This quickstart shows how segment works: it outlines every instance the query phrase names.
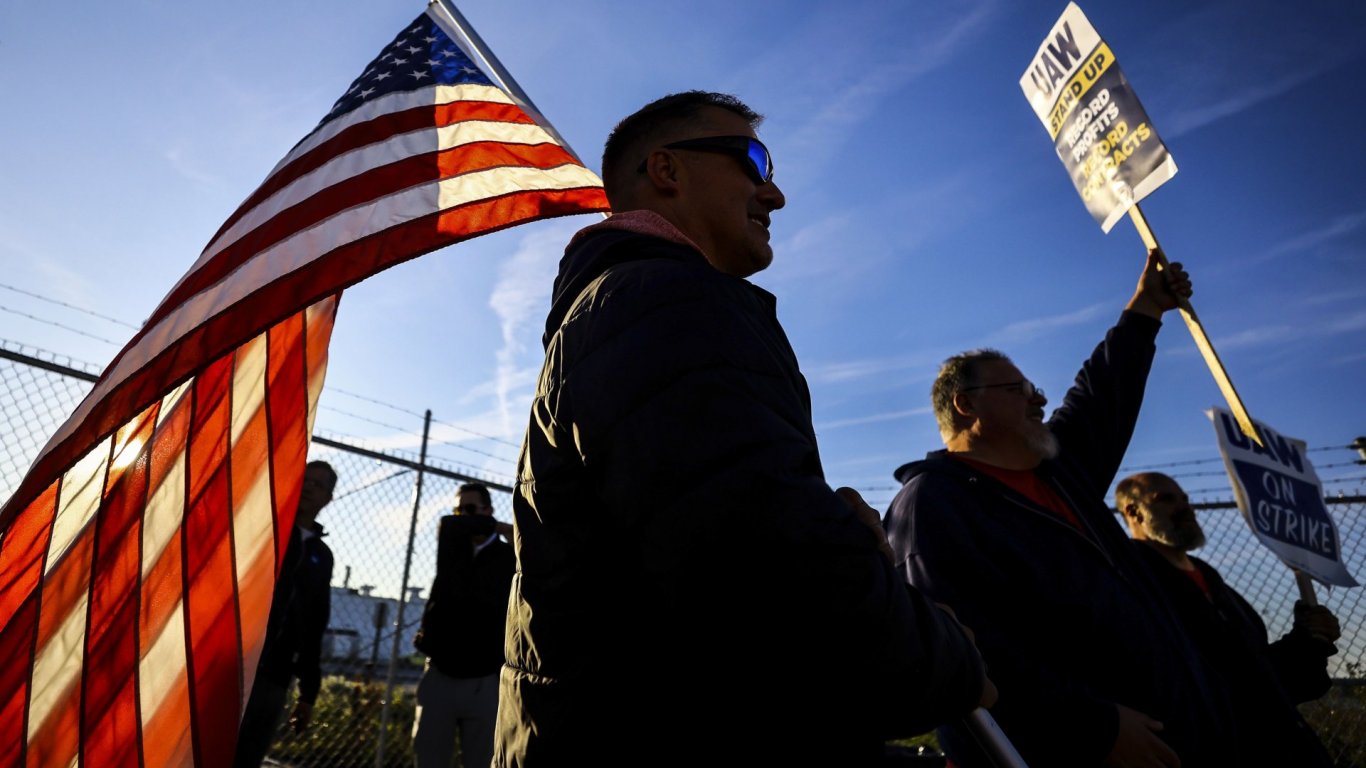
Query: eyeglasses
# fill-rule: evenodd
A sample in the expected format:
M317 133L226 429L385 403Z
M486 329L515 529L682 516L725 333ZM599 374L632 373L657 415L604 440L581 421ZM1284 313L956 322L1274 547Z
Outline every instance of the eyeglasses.
M478 504L471 503L469 504L459 505L454 507L454 510L463 514L476 514L485 507Z
M1018 381L975 386L962 388L960 391L969 391L983 389L1010 387L1018 387L1020 393L1027 399L1032 399L1036 395L1041 398L1047 399L1043 389L1035 386L1029 379L1022 379Z
M730 154L747 161L744 165L747 174L758 184L764 184L771 181L774 169L772 158L766 146L756 138L736 135L707 137L682 140L664 145L662 149L679 149L716 152ZM637 173L645 172L647 162L643 159L637 169Z

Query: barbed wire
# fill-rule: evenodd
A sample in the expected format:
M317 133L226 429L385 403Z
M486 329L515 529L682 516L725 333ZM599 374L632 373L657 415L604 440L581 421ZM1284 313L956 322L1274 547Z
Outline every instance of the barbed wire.
M384 422L331 406L318 405L319 410L324 410L340 414L376 426L378 426L398 432L405 435L421 439L421 433L409 428L396 425Z
M54 327L114 346L120 346L120 343L64 324L59 322L36 316L20 310L16 310L6 306L0 305L0 310L15 315L29 319L39 323Z
M1223 470L1203 472L1175 473L1168 475L1174 479L1197 477L1227 476L1227 472ZM1359 466L1357 462L1351 461L1337 463L1327 464L1320 466L1314 468L1317 470L1323 470L1354 466Z
M34 298L44 302L64 307L109 322L131 329L135 331L140 330L140 326L114 317L97 312L34 292L6 284L0 282L0 288Z
M1131 473L1146 470L1221 462L1223 457L1206 458L1187 460L1164 463L1121 467L1120 473ZM1318 452L1334 450L1353 450L1352 446L1323 446L1306 449L1306 452Z
M335 387L327 387L329 391L388 408L395 411L414 416L420 419L424 419L426 415L410 409L384 402L374 398ZM519 444L494 436L485 434L463 426L450 423L433 417L433 422L477 437L506 445L515 448L520 448Z
M1333 478L1320 481L1323 486L1366 481L1366 475L1337 478ZM1186 491L1189 496L1205 493L1228 493L1232 490L1227 486L1218 486L1218 487L1195 489L1189 489Z
M430 445L446 445L468 451L501 461L511 463L515 463L515 459L504 456L501 456L474 448L467 446L462 443L451 440L429 440Z
M345 493L335 494L332 500L336 501L373 487L388 481L413 472L413 470L405 468L386 476L360 486L346 490Z
M331 406L319 406L319 410L325 410L340 414L363 422L393 430L407 436L411 436L420 441L422 434L413 430L374 419ZM433 440L429 438L428 445L446 445L512 465L515 465L515 460L475 448L453 440ZM446 460L458 466L461 462Z
M507 476L497 472L483 469L474 470L467 465L449 458L434 454L429 449L428 456L428 462L442 462L455 467L460 467L462 472L468 474L482 476L483 479L492 481L502 485L510 486L514 484L515 471Z

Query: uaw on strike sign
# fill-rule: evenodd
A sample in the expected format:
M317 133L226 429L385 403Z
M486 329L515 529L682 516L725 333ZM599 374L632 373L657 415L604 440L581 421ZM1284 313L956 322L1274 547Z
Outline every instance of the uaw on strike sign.
M1054 141L1057 156L1063 162L1088 210L1107 233L1130 208L1176 174L1176 166L1108 47L1074 2L1069 4L1020 80L1021 89Z
M1328 584L1351 587L1358 585L1342 563L1338 531L1324 504L1321 484L1307 456L1305 442L1279 434L1260 421L1253 422L1262 443L1260 447L1242 433L1230 413L1220 408L1214 408L1207 412L1213 423L1221 453L1231 480L1239 508L1260 542L1288 565Z

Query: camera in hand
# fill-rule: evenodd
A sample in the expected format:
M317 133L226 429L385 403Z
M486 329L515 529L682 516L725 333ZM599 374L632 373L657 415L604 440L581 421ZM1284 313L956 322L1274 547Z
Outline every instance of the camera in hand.
M496 529L496 521L492 516L479 515L458 514L445 517L442 521L442 526L450 526L452 532L458 535L475 536L493 534Z

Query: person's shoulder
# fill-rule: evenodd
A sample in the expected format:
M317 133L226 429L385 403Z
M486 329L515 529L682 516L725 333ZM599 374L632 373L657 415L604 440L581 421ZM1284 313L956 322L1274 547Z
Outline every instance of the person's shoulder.
M334 555L328 544L323 540L321 536L315 536L312 540L311 545L316 555L321 561L325 561L328 567L331 568L334 560Z
M923 493L927 491L952 488L966 491L976 480L976 472L972 468L953 458L945 450L931 452L925 459L905 465L897 471L896 475L904 484L903 490L909 489L917 493Z
M981 506L971 469L941 451L930 455L927 459L902 468L897 474L905 483L892 502L884 524L894 549L900 554L922 556L938 548L940 554L959 550L974 540L974 528L981 524Z
M499 536L480 549L478 557L482 560L487 560L499 569L506 568L510 570L515 570L516 558L514 546Z
M715 293L717 272L703 261L681 258L674 251L680 247L669 243L660 243L660 250L651 249L636 258L607 267L584 288L566 318L565 325L572 325L586 321L600 322L605 318L632 318L645 313L666 311L675 306L709 299Z
M599 278L596 290L616 299L621 296L643 296L685 299L695 296L710 296L729 281L738 281L719 272L690 250L674 244L660 241L644 250L638 258L609 267Z
M898 469L895 476L904 483L893 502L891 515L913 515L922 510L946 509L945 500L954 500L953 506L960 506L973 492L973 486L977 481L971 468L952 458L944 451L937 451L928 455L925 459L907 464Z

